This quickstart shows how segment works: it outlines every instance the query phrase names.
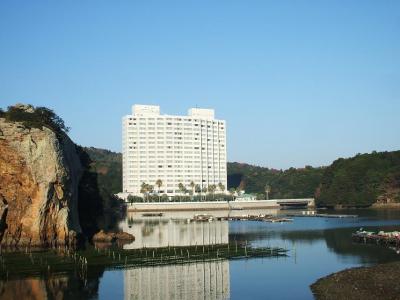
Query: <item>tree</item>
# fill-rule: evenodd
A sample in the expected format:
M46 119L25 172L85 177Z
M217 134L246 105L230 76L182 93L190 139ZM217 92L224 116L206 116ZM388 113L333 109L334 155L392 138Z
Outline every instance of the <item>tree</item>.
M57 115L54 111L45 107L38 107L35 109L35 113L39 115L41 120L44 124L48 124L51 128L57 132L61 131L68 132L69 132L70 128L65 126L65 124L62 118Z
M208 190L212 195L214 201L214 193L216 189L216 185L214 184L210 185L208 188Z
M204 194L204 200L206 200L208 188L205 186L203 186L202 189L201 189Z
M159 203L161 199L160 193L160 189L163 184L162 180L160 179L159 178L156 182L156 184L158 188L158 191Z
M200 193L200 201L201 199L201 188L199 184L196 184L195 188L195 192L198 193Z
M232 197L232 201L234 201L234 195L236 191L235 188L231 188L230 187L229 192Z
M179 183L178 187L180 192L182 195L183 197L183 195L186 190L185 186L181 183Z
M222 193L225 191L225 186L220 182L218 185L218 187Z
M149 195L152 194L153 194L154 190L154 186L149 184L147 184L148 199L149 199ZM153 201L155 199L151 199L153 203Z
M142 193L144 197L145 203L146 201L146 194L148 191L148 186L144 181L141 185L141 188L140 193Z
M195 186L196 186L194 182L192 181L191 180L190 185L192 192L192 202L194 198Z
M63 132L67 133L70 129L65 124L62 118L57 115L54 111L45 107L35 107L31 105L26 105L18 104L14 106L9 106L7 110L3 115L8 121L13 121L22 122L26 127L33 128L39 128L46 127L54 131L59 137Z
M127 199L130 204L131 205L132 205L135 199L134 196L133 197L130 193L127 198Z

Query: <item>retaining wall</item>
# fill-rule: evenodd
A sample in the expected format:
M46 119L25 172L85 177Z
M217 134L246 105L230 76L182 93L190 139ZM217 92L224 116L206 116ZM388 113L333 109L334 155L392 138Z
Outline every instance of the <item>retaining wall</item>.
M307 201L309 207L314 206L314 199L280 199L266 200L244 201L218 201L196 202L164 202L142 203L133 203L132 205L128 204L128 211L168 211L170 210L175 211L218 210L243 209L249 209L272 208L280 207L280 204L284 204L285 201L290 202L296 202Z

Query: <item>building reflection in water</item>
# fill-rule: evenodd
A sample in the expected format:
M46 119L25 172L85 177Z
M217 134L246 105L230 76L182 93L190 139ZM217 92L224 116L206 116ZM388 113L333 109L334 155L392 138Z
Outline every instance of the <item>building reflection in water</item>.
M192 300L201 299L226 299L230 298L230 286L229 263L226 259L221 261L216 261L166 266L138 268L124 271L124 290L125 300L140 299L188 299Z
M135 242L124 246L125 249L137 249L145 247L189 246L194 245L200 245L223 244L228 243L228 239L229 229L227 221L203 222L189 222L185 219L165 218L139 218L135 219L129 218L120 224L120 228L124 231L131 233L135 236Z

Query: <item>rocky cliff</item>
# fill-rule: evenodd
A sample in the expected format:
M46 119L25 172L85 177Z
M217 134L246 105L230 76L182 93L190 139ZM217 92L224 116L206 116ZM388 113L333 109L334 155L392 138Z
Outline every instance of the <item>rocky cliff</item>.
M81 163L76 151L76 147L66 134L56 133L47 127L37 128L28 127L19 122L10 122L0 117L0 239L1 245L14 246L39 246L74 245L81 230L78 214L78 187L82 169Z

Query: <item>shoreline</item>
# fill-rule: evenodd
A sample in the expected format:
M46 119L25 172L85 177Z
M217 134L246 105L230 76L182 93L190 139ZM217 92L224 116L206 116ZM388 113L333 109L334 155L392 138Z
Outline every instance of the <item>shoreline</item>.
M358 267L346 269L326 276L319 279L310 286L310 288L316 300L341 299L399 299L400 291L400 286L398 283L398 279L400 276L400 261L395 262L384 263L366 267Z
M382 209L395 208L400 209L400 203L376 203L372 204L370 208L377 209Z
M130 212L171 211L196 211L219 210L224 210L228 211L233 210L260 209L283 208L287 202L288 203L305 202L304 206L298 207L302 209L314 208L314 199L310 198L304 199L280 199L266 200L244 201L218 201L196 202L160 202L127 204L127 211Z

